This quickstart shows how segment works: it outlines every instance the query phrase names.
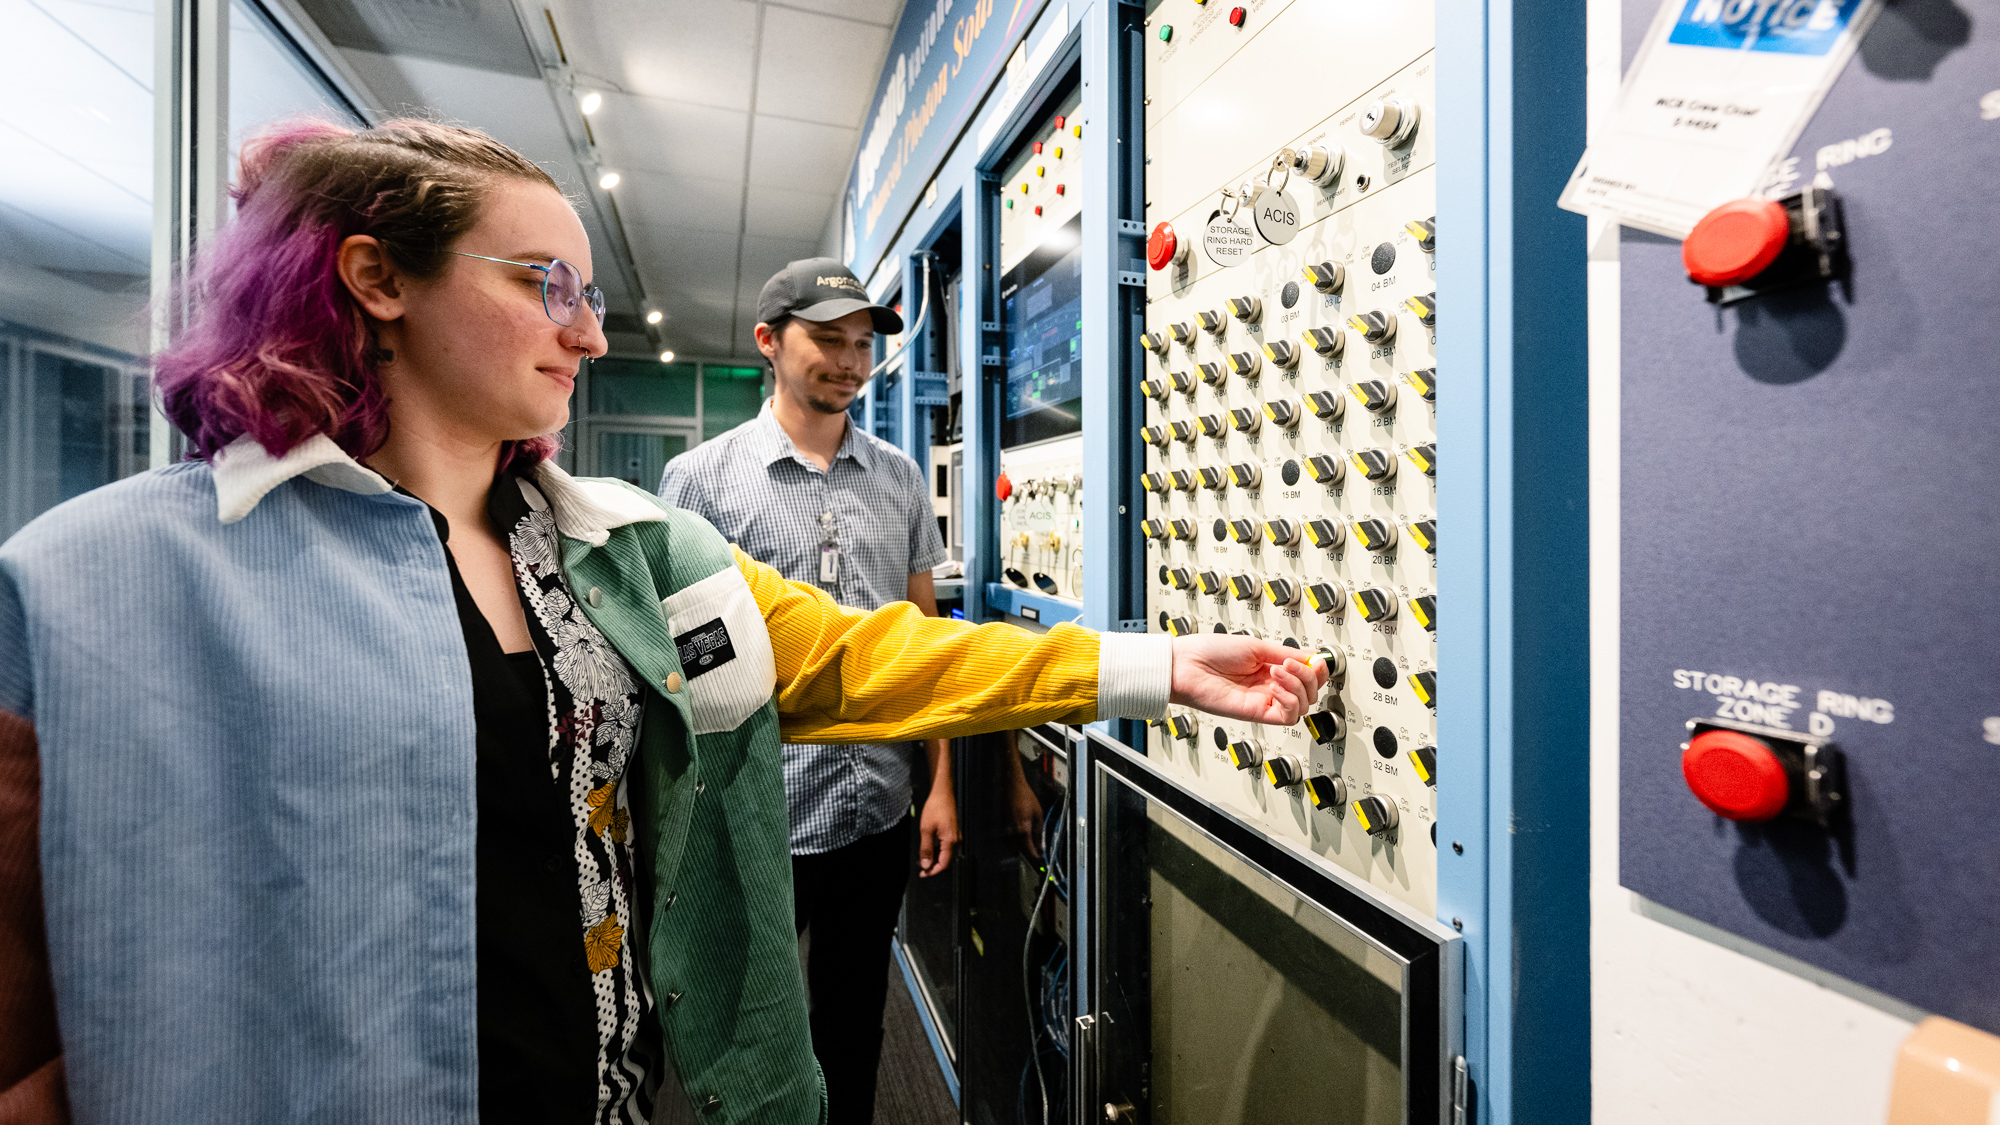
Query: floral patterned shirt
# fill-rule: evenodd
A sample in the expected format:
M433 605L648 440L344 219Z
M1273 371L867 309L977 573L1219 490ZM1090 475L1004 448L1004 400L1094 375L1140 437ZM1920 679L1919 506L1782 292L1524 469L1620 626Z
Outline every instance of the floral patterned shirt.
M630 668L579 608L560 571L560 539L549 504L531 483L505 473L496 481L487 511L494 530L506 537L535 652L541 665L545 701L548 780L563 797L573 829L572 858L580 903L576 935L583 948L596 1019L596 1111L592 1120L600 1125L647 1125L659 1081L654 1062L661 1054L649 985L634 963L629 936L633 897L633 841L624 775L636 744L641 708L641 688Z

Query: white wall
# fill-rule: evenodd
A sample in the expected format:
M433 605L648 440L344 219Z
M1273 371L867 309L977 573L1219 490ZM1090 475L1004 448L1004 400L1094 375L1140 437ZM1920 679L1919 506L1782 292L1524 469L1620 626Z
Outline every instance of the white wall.
M1618 609L1619 266L1617 229L1593 221L1590 271L1592 610L1592 856L1593 1104L1598 1125L1759 1125L1809 1121L1819 1125L1880 1125L1885 1119L1895 1051L1923 1012L1639 898L1618 884ZM1594 122L1619 87L1621 0L1590 0L1590 105Z

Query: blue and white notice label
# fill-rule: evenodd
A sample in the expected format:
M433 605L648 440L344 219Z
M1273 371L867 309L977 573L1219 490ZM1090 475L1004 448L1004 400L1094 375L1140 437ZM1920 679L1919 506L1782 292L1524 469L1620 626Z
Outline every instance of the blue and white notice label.
M1821 56L1831 52L1865 0L1687 0L1667 40L1673 44Z
M1884 0L1663 0L1610 112L1595 128L1590 144L1559 201L1561 206L1676 238L1684 237L1700 218L1721 203L1752 196L1772 181L1772 166L1785 157Z

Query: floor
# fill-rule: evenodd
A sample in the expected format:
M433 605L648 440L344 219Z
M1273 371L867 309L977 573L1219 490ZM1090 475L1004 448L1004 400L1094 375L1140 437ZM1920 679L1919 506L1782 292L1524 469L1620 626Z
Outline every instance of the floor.
M958 1114L902 972L892 965L888 1003L885 1015L885 1037L882 1062L878 1074L878 1089L874 1125L958 1125Z
M882 1061L878 1073L878 1087L874 1125L959 1125L959 1115L902 973L892 962L885 1019L885 1036ZM697 1120L683 1099L664 1090L653 1120L656 1125L694 1125Z

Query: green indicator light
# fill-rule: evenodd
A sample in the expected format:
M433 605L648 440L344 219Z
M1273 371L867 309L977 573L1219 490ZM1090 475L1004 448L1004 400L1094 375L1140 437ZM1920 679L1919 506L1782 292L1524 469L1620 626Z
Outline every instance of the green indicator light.
M1171 25L1162 25L1159 32L1158 37L1162 42L1170 41L1172 36L1173 30Z

